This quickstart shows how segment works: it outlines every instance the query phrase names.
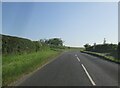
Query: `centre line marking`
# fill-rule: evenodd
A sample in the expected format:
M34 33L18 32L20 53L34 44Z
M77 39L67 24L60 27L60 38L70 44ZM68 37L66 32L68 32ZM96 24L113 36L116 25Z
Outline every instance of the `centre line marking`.
M77 54L74 55L77 56Z
M77 58L80 63L80 60L77 56Z
M91 77L83 64L81 64L84 70L92 84L94 87L96 85L92 78Z

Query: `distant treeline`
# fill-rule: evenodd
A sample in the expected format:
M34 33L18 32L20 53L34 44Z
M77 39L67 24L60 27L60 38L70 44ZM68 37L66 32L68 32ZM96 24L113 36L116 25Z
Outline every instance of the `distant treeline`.
M31 52L36 51L36 52L40 50L44 50L53 47L51 48L58 47L64 47L62 46L63 44L63 43L61 39L57 38L55 38L47 40L41 39L38 41L32 41L28 39L16 37L6 35L2 35L2 53L5 54L17 53L21 54L25 52L27 53Z
M120 57L118 56L120 53L120 42L117 46L117 44L109 44L105 43L107 44L96 44L98 45L95 44L92 46L88 44L84 45L84 46L87 52L88 51L89 51L101 53L107 53L115 57L116 58ZM119 53L119 54L118 55L118 53Z

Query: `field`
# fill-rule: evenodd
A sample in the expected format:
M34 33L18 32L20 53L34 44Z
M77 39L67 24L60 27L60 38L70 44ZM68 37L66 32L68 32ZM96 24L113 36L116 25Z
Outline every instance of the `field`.
M50 60L51 60L51 58L56 56L61 52L57 51L54 51L50 49L48 49L48 50L36 52L31 53L27 54L17 55L13 55L3 56L3 61L2 65L3 73L3 85L7 85L11 83L12 82L13 82L22 76L30 72L31 72L42 65Z

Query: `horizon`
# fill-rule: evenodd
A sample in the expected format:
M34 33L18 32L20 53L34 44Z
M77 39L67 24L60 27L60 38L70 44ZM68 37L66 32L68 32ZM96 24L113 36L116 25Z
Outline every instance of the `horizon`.
M20 38L27 39L33 41L39 41L41 39L37 40L34 40L24 37L15 36L3 34L0 34L0 35L4 35L7 36ZM83 46L74 46L64 45L64 40L63 42L63 46L76 48L84 48L85 43ZM118 42L117 44L115 43L107 43L106 41L106 44L114 44L118 45ZM104 43L96 43L96 45L102 45ZM95 44L92 44L86 43L92 46ZM55 36L54 38L56 38ZM51 38L50 37L50 39L51 39Z
M117 25L118 17L117 2L90 2L85 2L73 3L65 2L59 3L61 2L56 3L52 2L51 3L45 2L46 3L40 2L34 2L24 3L26 2L21 3L13 2L10 3L8 2L2 4L3 25L3 29L2 34L19 37L26 38L35 41L41 39L60 38L64 41L66 46L77 47L84 47L85 44L88 43L91 45L94 43L98 44L102 44L105 37L108 44L109 43L118 44L118 23Z

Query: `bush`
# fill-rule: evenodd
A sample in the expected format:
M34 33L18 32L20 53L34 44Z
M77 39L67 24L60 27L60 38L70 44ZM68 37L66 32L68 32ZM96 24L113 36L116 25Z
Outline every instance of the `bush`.
M2 53L5 54L17 53L30 52L35 51L36 47L35 45L31 40L17 37L7 36L6 35L2 35Z
M87 51L92 51L101 53L105 53L116 52L117 50L117 44L100 44L93 46L85 47Z
M36 51L36 52L40 50L42 51L43 50L47 50L51 48L56 48L63 49L66 47L62 46L62 42L63 43L61 39L57 38L46 40L41 39L40 41L32 41L28 39L16 37L4 35L2 35L2 53L5 54L13 54L11 53L15 54L19 53L17 54L27 53L31 52Z

